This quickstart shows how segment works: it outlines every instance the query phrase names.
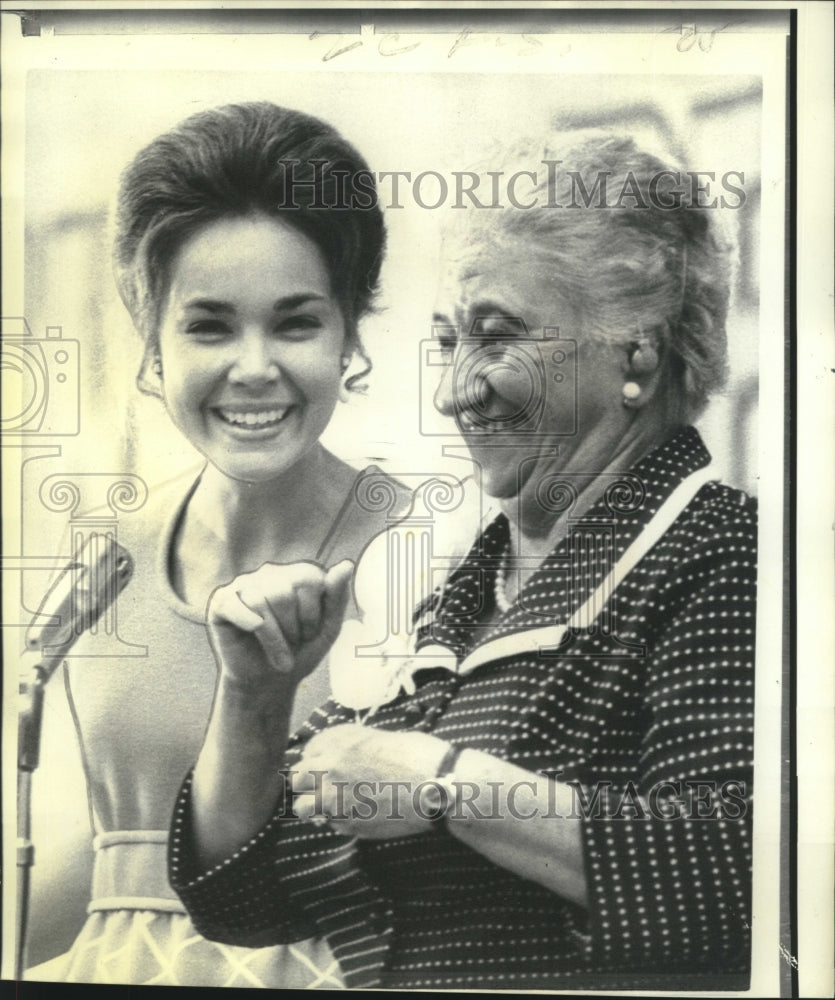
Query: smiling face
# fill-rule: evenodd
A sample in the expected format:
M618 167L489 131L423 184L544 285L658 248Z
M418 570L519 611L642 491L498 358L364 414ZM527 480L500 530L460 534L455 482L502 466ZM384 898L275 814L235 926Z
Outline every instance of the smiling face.
M234 479L261 483L282 475L313 450L330 419L338 397L346 330L340 305L332 296L328 271L318 246L292 227L262 215L222 219L203 228L182 246L172 265L169 290L160 325L159 340L165 405L174 423L217 469Z
M476 465L486 494L501 499L517 498L535 503L537 486L552 472L600 472L627 428L629 417L623 406L621 393L625 379L624 354L615 347L587 341L576 312L558 292L553 273L536 248L519 237L506 237L495 242L479 241L480 249L452 256L444 272L435 323L451 329L442 339L449 362L442 374L434 402L442 413L454 417Z

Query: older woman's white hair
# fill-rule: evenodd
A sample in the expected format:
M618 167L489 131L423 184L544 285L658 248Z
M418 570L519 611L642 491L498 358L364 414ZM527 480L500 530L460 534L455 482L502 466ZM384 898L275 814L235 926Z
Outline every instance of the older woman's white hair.
M445 235L445 255L462 261L485 245L521 240L537 244L545 270L553 273L553 291L572 306L588 339L611 343L652 343L666 372L659 400L670 423L690 423L703 409L711 395L723 387L727 374L726 321L736 261L736 243L729 214L740 202L723 209L721 199L707 199L697 180L668 157L642 149L632 137L597 131L558 134L543 147L541 138L522 141L490 160L490 174L501 173L509 190L508 178L518 177L510 204L471 206L455 215Z

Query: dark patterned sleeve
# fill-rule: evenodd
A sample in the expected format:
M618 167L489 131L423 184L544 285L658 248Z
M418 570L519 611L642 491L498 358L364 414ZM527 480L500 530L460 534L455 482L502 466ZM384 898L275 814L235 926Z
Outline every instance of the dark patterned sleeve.
M609 968L645 967L745 971L750 943L750 907L756 559L754 517L742 508L709 537L703 537L677 564L663 596L670 613L650 652L645 697L649 718L635 783L604 789L584 788L588 814L583 824L589 900L589 936L586 942L590 959Z
M364 985L363 970L373 970L375 949L384 955L391 907L359 866L356 839L294 818L288 797L281 798L271 819L253 838L230 857L207 871L199 868L193 847L190 773L183 785L175 807L169 843L169 880L181 898L198 932L208 939L234 945L260 947L296 941L314 936L327 937L350 986ZM307 738L334 721L344 721L337 712L320 709L303 731ZM367 939L359 940L357 933L344 935L345 927L361 923L368 929ZM289 767L298 757L305 740L300 740L288 758Z

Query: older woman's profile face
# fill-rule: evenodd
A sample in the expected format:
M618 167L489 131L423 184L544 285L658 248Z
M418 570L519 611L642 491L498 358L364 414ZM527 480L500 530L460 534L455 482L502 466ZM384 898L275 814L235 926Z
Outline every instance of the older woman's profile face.
M500 498L515 496L529 480L536 484L545 473L573 467L581 453L594 454L598 440L622 433L624 418L621 392L625 377L616 350L587 342L576 313L559 293L558 279L535 246L518 237L507 237L487 245L483 240L476 249L447 247L435 323L447 361L434 398L439 411L454 418L480 473L482 486L489 495Z
M219 219L192 236L179 251L172 268L169 292L160 326L163 395L169 415L194 446L227 476L244 481L266 481L286 472L314 447L329 421L338 398L345 330L341 309L331 292L328 270L317 246L297 230L264 215Z

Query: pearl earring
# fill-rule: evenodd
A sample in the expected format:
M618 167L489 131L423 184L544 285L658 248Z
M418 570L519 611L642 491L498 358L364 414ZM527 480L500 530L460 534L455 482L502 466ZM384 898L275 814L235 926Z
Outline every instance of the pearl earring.
M158 377L162 377L162 364L161 359L157 354L153 359L151 367L154 374Z
M344 375L350 365L352 355L346 354L341 355L341 371Z
M625 406L629 406L636 403L642 392L640 385L632 381L625 383L622 389L622 401Z

